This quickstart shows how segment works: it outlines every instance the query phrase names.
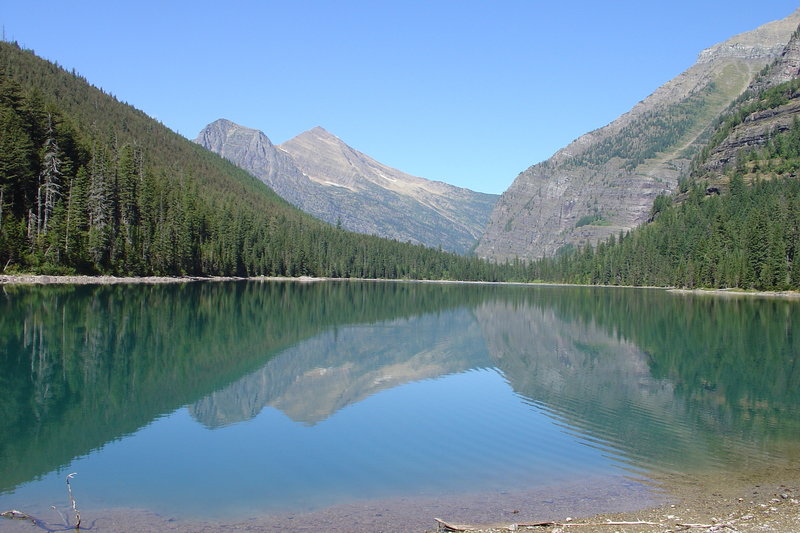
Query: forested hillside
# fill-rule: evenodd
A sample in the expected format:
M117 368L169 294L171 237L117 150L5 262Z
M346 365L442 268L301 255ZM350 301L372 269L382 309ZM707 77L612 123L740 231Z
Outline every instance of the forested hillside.
M529 275L546 280L578 283L699 287L735 287L765 290L800 289L800 181L797 176L800 165L800 80L794 79L770 88L746 93L719 122L709 143L693 162L694 172L675 195L658 197L653 205L651 222L629 233L611 237L594 248L589 245L554 258L539 261L530 265Z
M509 268L420 246L350 233L314 219L293 208L249 174L173 132L136 109L89 85L85 79L4 41L0 45L0 272L29 271L52 273L99 273L137 275L266 275L407 278L508 279Z

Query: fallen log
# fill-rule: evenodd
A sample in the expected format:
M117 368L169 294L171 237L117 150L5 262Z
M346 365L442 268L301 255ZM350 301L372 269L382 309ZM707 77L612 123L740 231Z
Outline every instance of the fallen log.
M36 518L24 512L13 509L0 513L0 517L16 520L27 521L31 521L35 525L41 527L43 522Z
M521 528L546 527L613 526L638 526L642 525L663 526L663 523L644 521L618 521L596 522L587 523L581 522L557 522L549 521L511 524L490 526L486 525L482 526L475 525L450 523L438 518L433 518L437 523L437 531L458 532L481 531L487 529L504 529L510 531L517 531ZM705 526L693 525L690 527L711 527Z

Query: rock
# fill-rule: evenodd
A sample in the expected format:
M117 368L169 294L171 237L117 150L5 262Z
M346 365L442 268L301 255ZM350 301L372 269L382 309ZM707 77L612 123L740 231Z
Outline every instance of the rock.
M783 106L755 113L747 117L747 119L733 129L727 137L712 150L702 168L704 172L712 175L721 175L726 167L736 164L737 157L742 149L747 151L765 145L769 139L769 135L786 131L790 129L795 118L800 115L800 100L793 100Z

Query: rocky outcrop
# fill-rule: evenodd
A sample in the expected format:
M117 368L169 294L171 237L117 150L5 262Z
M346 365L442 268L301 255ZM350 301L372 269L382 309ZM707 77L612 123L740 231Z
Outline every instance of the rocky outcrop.
M485 227L497 196L473 191L409 175L385 165L350 147L338 138L320 127L310 130L277 147L260 131L238 125L226 120L217 120L202 131L195 141L228 159L262 180L283 198L304 211L331 224L339 224L345 229L435 247L464 254L473 248Z
M746 152L764 145L768 142L770 136L789 130L800 115L800 99L796 99L784 105L751 114L746 120L734 128L724 140L712 150L702 167L705 179L715 182L726 168L736 164L736 159L742 151Z
M699 170L704 179L714 183L727 181L723 174L725 169L735 164L739 155L765 145L769 140L770 136L784 132L791 128L795 120L800 119L800 91L795 90L786 104L752 112L730 131L727 136L712 147ZM794 33L776 61L750 85L749 92L753 96L741 104L746 105L760 98L764 91L800 77L800 29Z
M532 166L519 175L498 201L476 251L479 256L495 260L518 258L533 259L553 255L564 249L603 240L614 234L631 229L648 219L653 201L658 194L674 191L680 178L687 175L691 158L707 140L707 132L712 123L748 86L759 71L781 53L800 20L800 10L785 19L770 23L701 52L695 65L661 87L611 124L582 136L546 161Z
M800 29L792 35L792 37L789 42L782 50L778 58L765 74L759 77L753 84L751 88L757 92L765 89L791 80L800 76Z

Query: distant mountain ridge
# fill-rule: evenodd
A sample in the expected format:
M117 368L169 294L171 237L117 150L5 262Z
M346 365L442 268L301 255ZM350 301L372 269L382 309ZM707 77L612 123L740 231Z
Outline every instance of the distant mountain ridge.
M286 200L309 214L352 231L437 247L463 254L470 251L483 231L498 195L481 193L413 176L387 166L352 148L337 137L320 127L313 128L278 146L273 145L263 132L221 119L206 126L194 141L224 157L260 179Z
M693 66L659 88L652 94L607 126L585 134L543 162L532 166L520 174L497 202L489 224L476 249L477 256L497 260L518 258L533 259L554 255L561 251L588 243L594 244L620 232L630 230L647 220L654 200L659 194L675 191L679 180L687 176L691 159L708 140L710 125L747 87L759 71L780 54L800 21L800 10L782 20L769 23L702 51Z

